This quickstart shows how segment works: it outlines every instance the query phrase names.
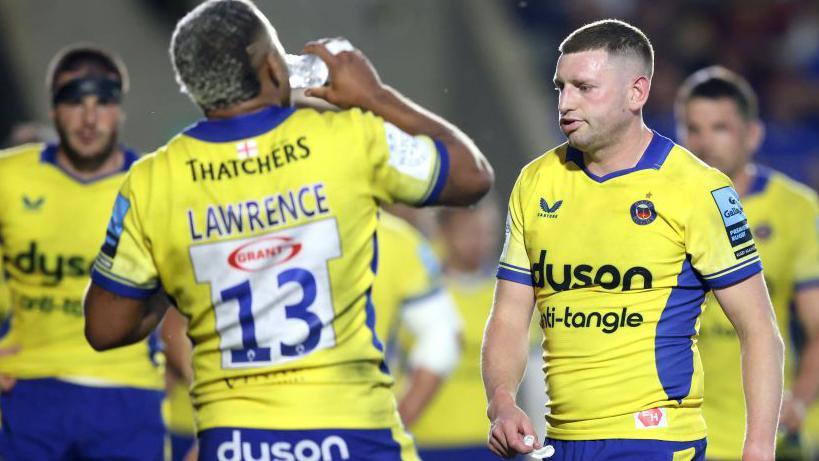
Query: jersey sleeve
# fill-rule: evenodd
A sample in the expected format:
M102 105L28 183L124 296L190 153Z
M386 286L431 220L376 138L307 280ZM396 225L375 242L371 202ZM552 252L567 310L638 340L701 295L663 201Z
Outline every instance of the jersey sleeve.
M720 173L710 171L708 176L695 186L694 191L690 193L690 213L685 229L685 239L686 251L690 257L691 263L709 288L723 288L739 282L761 271L762 267L746 216L737 194L728 178Z
M497 273L497 278L532 286L531 265L526 251L523 232L524 227L523 220L524 213L521 197L521 184L523 175L517 180L510 197L505 229L505 239Z
M132 170L115 201L111 218L108 225L103 245L93 267L91 277L94 283L111 292L124 297L142 299L150 297L159 287L158 274L150 252L150 243L145 234L144 227L138 204L139 191L134 182L134 171Z
M796 256L794 263L794 279L797 290L812 287L819 287L819 202L817 202L816 197L812 197L803 211L798 214L799 222L794 224L798 231L793 233L798 237Z
M351 113L362 129L363 142L372 171L371 178L375 196L382 203L398 202L416 206L424 206L436 203L447 179L449 167L449 154L443 143L423 135L410 135L394 125L369 112L362 112L356 109Z

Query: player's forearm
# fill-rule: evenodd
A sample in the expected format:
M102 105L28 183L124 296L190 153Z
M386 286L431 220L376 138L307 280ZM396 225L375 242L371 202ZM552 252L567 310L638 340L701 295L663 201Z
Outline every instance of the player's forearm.
M406 391L400 400L398 409L402 420L407 427L411 426L418 418L437 392L443 380L442 376L422 367L413 370L410 376Z
M797 290L794 300L799 321L807 336L807 341L800 355L798 372L791 389L792 398L805 410L815 399L819 391L819 287L810 286Z
M363 108L371 111L410 134L417 135L426 135L441 142L446 146L450 159L450 170L448 179L440 200L441 204L460 205L475 203L488 191L494 180L494 173L492 167L471 139L459 129L442 118L428 111L402 95L391 87L383 86L381 90L375 94L365 103Z
M140 300L122 297L108 291L91 282L85 297L84 303L85 315L85 335L88 342L95 350L102 351L124 346L138 342L147 337L158 325L168 307L167 299L163 293L156 294L147 300Z
M742 353L742 370L747 412L745 449L750 451L773 454L780 409L782 400L783 380L784 345L775 325L770 325L768 329L761 329L753 334L740 334Z
M819 390L819 338L813 337L808 342L799 358L799 371L791 389L792 396L807 408L814 401Z
M521 334L516 328L497 316L492 315L488 321L484 337L481 358L482 374L487 398L490 403L498 396L511 396L513 401L526 366L528 345L528 334Z

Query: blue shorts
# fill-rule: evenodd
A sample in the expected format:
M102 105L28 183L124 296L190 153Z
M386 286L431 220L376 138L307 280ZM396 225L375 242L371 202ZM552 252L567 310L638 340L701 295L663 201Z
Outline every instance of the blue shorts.
M394 437L391 429L322 429L300 430L275 430L232 428L214 428L199 432L199 461L212 461L291 460L310 460L333 461L349 460L362 461L400 461L414 457L411 445L403 447L405 458L402 458L402 446Z
M688 442L677 442L654 440L622 439L593 440L589 441L566 441L547 438L543 445L552 445L556 452L548 461L688 461L705 461L706 439Z
M484 444L480 445L461 446L428 448L419 447L418 450L419 457L424 461L498 461L500 458L495 454Z
M161 414L162 392L132 388L113 388L82 386L54 379L47 379L18 380L13 389L0 397L0 407L2 411L2 432L0 450L7 460L34 460L53 461L74 460L163 461L165 430Z
M171 461L183 461L193 445L196 439L194 435L185 435L172 432L170 432L171 452Z

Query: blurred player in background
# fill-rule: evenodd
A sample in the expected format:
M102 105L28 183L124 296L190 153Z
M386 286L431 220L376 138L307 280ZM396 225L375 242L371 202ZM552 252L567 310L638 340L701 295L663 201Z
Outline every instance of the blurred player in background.
M779 326L788 344L785 365L786 389L780 425L791 438L798 438L808 408L812 403L819 387L819 236L816 228L819 217L816 193L779 173L753 163L753 155L762 143L763 125L759 119L756 95L745 79L727 69L715 66L703 69L691 75L680 88L676 109L679 137L685 146L707 163L729 176L742 200L765 271L765 278ZM699 346L702 356L706 387L703 410L709 430L708 458L716 460L740 460L742 455L745 406L740 378L740 342L730 322L713 297L709 296L706 310L703 314ZM807 335L807 345L798 357L788 340L790 319L795 314ZM777 459L782 459L785 450L780 448Z
M654 61L652 45L641 31L621 21L603 20L579 28L562 41L554 81L557 92L560 127L569 140L524 167L511 193L505 244L499 268L495 301L485 334L482 361L491 425L489 447L502 456L533 451L523 440L535 434L530 422L514 399L527 356L529 327L534 303L540 312L550 409L545 446L538 453L551 454L555 460L630 459L705 459L706 429L701 412L702 372L696 343L697 325L706 291L712 289L739 333L743 354L743 372L749 415L744 460L772 460L782 389L782 345L746 219L728 178L644 124L642 111L649 94Z
M419 454L424 461L453 460L494 460L498 458L486 446L486 424L484 407L478 403L484 399L480 370L480 345L494 290L493 262L497 259L499 234L497 214L493 200L484 199L475 209L463 209L445 208L439 210L439 226L444 252L444 285L454 298L459 313L463 320L463 357L457 368L443 384L441 389L422 416L410 429L419 447Z
M450 296L441 284L441 270L437 258L423 236L407 222L386 212L381 211L377 231L378 259L377 274L373 287L373 301L376 308L376 334L385 341L388 361L393 374L401 385L395 389L398 396L398 409L405 426L411 427L439 389L442 383L459 362L461 321ZM404 353L400 343L403 332L410 337L409 351Z
M0 153L0 239L10 298L11 329L1 346L17 353L0 358L0 372L6 376L2 399L2 449L7 460L117 459L126 460L162 460L165 431L160 411L162 381L160 370L152 360L153 348L145 339L120 350L102 353L92 350L83 337L83 293L87 285L90 267L98 250L100 237L125 174L137 159L137 154L117 143L122 117L121 100L128 87L128 75L122 62L112 54L90 46L72 46L60 52L51 62L46 85L52 100L51 115L60 140L57 144L28 144Z
M455 127L415 105L382 82L360 50L331 55L321 43L310 44L304 51L319 55L328 65L332 86L310 89L308 96L321 98L346 110L330 112L290 108L290 91L283 51L272 25L250 2L219 0L201 4L177 23L170 49L178 81L207 117L134 166L116 202L104 245L92 270L92 283L85 299L87 340L100 350L140 341L157 323L165 312L145 307L143 300L162 286L188 321L193 348L195 377L192 391L197 421L200 460L257 459L265 453L282 458L417 459L412 442L402 429L375 325L371 291L375 270L377 206L395 200L415 205L473 203L486 193L492 182L492 170L472 142Z

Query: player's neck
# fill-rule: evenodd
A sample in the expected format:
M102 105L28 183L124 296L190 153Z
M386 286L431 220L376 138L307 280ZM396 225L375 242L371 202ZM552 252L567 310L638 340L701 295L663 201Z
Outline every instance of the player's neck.
M235 117L240 115L252 113L273 106L281 106L281 99L276 95L262 94L252 99L240 103L227 108L214 110L205 112L208 119L225 119Z
M644 152L652 140L653 132L641 122L633 124L623 131L620 136L611 143L597 150L584 153L584 161L589 172L597 176L601 176L635 167L640 160Z
M56 163L71 175L83 181L89 181L112 174L122 169L125 161L124 151L117 145L104 161L92 168L88 168L75 164L64 151L62 147L57 148Z
M743 168L739 168L736 173L729 176L734 185L735 190L740 197L745 196L750 191L751 185L757 173L757 167L752 163L747 163Z

